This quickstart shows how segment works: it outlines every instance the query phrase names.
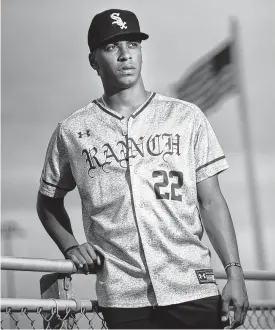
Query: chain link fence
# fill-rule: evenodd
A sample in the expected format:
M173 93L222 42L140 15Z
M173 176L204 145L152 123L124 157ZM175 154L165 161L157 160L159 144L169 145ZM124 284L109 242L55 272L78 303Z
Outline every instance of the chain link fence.
M64 310L59 310L59 308L54 307L46 311L41 307L37 307L35 311L32 308L31 312L27 307L22 307L20 311L15 311L10 307L6 307L6 310L1 312L1 329L72 329L108 329L102 315L98 310L97 305L91 309L83 307L82 306L77 314L72 308L67 308Z
M19 310L17 307L15 310L11 307L2 305L1 322L1 329L70 329L107 329L107 326L97 305L96 304L92 307L81 307L77 314L73 308L69 308L61 309L57 307L53 307L49 310L45 310L41 307L37 307L36 310L23 307ZM271 305L261 306L254 303L249 310L244 325L239 328L242 329L275 329L275 306ZM230 313L230 318L233 319L233 310ZM77 301L76 304L81 305L81 301Z
M275 308L269 307L263 307L259 306L257 307L253 307L248 311L246 319L244 325L239 328L252 329L275 329Z

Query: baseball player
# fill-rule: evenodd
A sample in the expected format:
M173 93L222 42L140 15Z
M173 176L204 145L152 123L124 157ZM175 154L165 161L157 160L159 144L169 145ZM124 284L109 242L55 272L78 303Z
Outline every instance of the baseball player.
M93 19L88 32L89 62L102 81L104 94L77 111L58 124L49 142L38 195L37 208L42 224L67 259L71 260L86 273L97 273L96 289L98 302L109 328L222 328L226 325L234 329L243 323L248 309L248 300L234 229L228 208L219 187L218 174L229 167L222 149L206 117L196 105L145 90L141 74L142 59L141 42L148 39L148 35L140 31L138 19L131 11L112 9L97 14ZM79 192L82 205L83 222L87 243L79 244L73 234L69 217L64 207L64 196L76 187ZM210 251L201 241L204 227L227 272L228 280L221 294L218 290L213 270L211 266ZM234 318L229 326L229 304L234 306Z

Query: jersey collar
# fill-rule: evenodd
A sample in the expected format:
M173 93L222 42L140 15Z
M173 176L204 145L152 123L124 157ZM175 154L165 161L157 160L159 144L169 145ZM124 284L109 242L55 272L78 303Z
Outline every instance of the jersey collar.
M125 117L118 112L108 107L107 107L99 101L101 99L97 99L93 101L101 110L110 115L116 118L116 119L123 120ZM149 104L155 96L156 94L155 92L151 92L149 97L137 108L129 118L134 118L144 110Z

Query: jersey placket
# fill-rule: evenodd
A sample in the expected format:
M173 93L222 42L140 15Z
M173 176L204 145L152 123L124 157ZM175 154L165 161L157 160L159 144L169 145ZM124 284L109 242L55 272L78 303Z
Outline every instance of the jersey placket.
M141 257L144 261L147 273L150 283L148 289L148 295L150 296L149 300L153 307L158 305L153 283L152 284L152 279L148 265L147 259L146 252L144 248L144 235L142 234L139 222L142 221L138 215L137 216L136 210L144 207L144 204L140 198L142 192L138 191L135 195L135 190L133 186L141 186L134 183L138 180L138 173L136 169L136 164L135 157L130 157L134 155L129 154L129 141L131 138L131 130L134 134L135 130L134 126L136 118L132 115L128 120L126 118L127 126L127 137L126 135L127 143L127 157L128 161L129 181L129 187L131 192L133 208L134 216L139 237L141 246L142 247L141 252Z
M136 158L134 154L134 148L133 141L135 141L135 122L140 121L140 116L143 111L151 101L155 94L156 93L152 93L149 99L141 106L128 118L125 117L119 114L115 111L111 109L103 107L99 104L100 108L106 112L113 117L112 119L118 120L117 125L118 123L117 129L119 130L120 140L125 141L126 150L126 154L125 156L127 164L126 174L125 172L127 182L130 190L131 200L133 215L141 249L139 250L140 256L142 260L147 273L149 285L147 289L147 296L151 305L154 306L158 305L148 265L147 258L150 258L144 249L144 240L147 240L143 232L142 234L142 224L141 222L143 218L140 219L140 215L137 215L137 209L143 208L144 205L140 197L142 192L138 189L135 194L135 189L133 189L133 182L135 187L139 187L138 181L138 174L136 170Z

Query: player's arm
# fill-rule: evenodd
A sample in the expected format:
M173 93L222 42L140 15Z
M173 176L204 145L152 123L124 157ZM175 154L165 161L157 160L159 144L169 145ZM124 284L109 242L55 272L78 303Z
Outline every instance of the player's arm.
M79 245L73 234L70 219L64 206L64 198L67 192L71 191L77 186L73 176L66 147L62 133L62 123L59 123L52 135L48 145L43 169L40 182L40 186L37 199L37 213L45 229L67 259L71 259L77 267L82 268L86 274L93 271L96 262L99 266L101 262L97 256L93 248L88 242L83 244Z
M219 183L217 174L202 181L197 184L198 199L203 222L205 229L212 244L225 267L229 262L236 262L240 263L240 261L237 243L234 227L227 204L220 189ZM241 268L237 267L229 267L227 271L229 277L234 276L244 277Z
M53 240L57 245L62 253L63 253L70 247L79 245L75 237L74 237L69 216L64 206L64 198L52 198L42 194L41 192L38 192L37 201L37 212L41 222L47 232Z
M208 236L224 267L231 262L240 262L236 236L233 224L229 210L220 188L217 175L215 175L197 183L197 191L201 214L203 223ZM236 307L234 321L230 326L234 328L243 323L245 318L248 307L248 299L242 269L236 266L233 266L226 269L228 281L223 291L222 297L223 299L223 314L228 317L229 305L231 303Z
M82 268L86 274L95 272L95 266L96 264L100 266L101 262L99 257L96 254L92 246L88 243L86 243L79 245L73 234L70 219L64 205L64 198L52 198L44 195L40 192L38 192L37 203L37 212L41 222L47 232L67 259L71 259L78 268Z

